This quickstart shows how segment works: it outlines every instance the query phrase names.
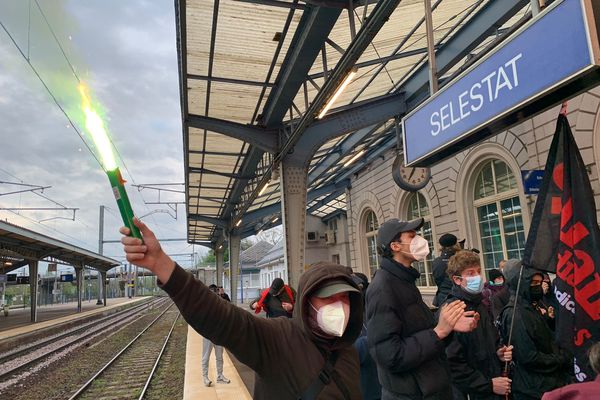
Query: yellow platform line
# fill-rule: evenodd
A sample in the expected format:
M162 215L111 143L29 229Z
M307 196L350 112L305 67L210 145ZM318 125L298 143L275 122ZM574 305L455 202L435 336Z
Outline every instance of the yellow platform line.
M226 351L223 352L224 366L223 374L232 381L230 384L224 384L216 383L216 362L214 352L212 352L209 364L209 377L212 382L211 388L204 386L202 378L202 357L203 337L189 326L187 336L185 374L184 385L184 400L251 400L252 398L228 355Z

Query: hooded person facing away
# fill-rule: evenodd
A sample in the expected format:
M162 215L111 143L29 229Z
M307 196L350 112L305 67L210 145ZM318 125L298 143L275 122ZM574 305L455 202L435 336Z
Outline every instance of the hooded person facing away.
M358 356L353 344L361 331L363 310L361 294L345 267L330 263L313 264L300 278L297 301L292 318L260 318L215 296L206 286L180 267L162 251L161 246L151 230L137 218L133 222L139 227L145 242L127 235L121 239L128 261L153 271L160 281L162 289L168 293L190 326L203 336L215 343L224 346L242 362L254 370L256 375L253 398L259 400L295 400L299 399L340 400L361 400ZM124 227L119 231L125 235L129 234L129 229Z
M511 324L513 311L516 303L516 313L512 335L513 357L515 363L512 380L512 391L514 400L531 399L540 399L543 393L565 385L569 382L569 370L573 368L573 357L566 351L558 347L555 341L554 336L543 317L534 307L533 303L543 296L541 285L541 273L531 268L523 268L519 293L517 291L521 261L513 259L507 261L503 272L511 295L509 303L503 310L500 316L501 326L501 333L504 343L507 343ZM540 275L539 283L534 281L533 277Z

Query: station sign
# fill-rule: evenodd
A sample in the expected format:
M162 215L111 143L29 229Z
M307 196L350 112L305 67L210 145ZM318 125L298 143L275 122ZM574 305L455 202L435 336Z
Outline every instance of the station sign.
M28 276L17 276L16 280L16 284L29 284L30 282L30 277Z
M529 195L538 194L540 190L543 179L544 174L544 170L522 170L521 172L524 189L524 194Z
M60 282L73 282L74 278L73 274L62 274L60 277Z
M406 116L402 121L405 163L410 166L427 166L457 153L468 147L600 83L600 40L597 26L600 22L600 0L564 0L555 2L495 49Z
M6 277L6 282L9 284L15 284L17 280L17 274L7 274Z

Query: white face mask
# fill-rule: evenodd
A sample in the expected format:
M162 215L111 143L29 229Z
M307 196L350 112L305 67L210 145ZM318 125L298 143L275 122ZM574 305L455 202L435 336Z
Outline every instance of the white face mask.
M325 305L318 310L309 302L311 306L317 313L317 324L322 331L328 334L338 337L342 336L348 323L349 317L349 305L344 304L342 301L338 301Z
M425 259L430 253L428 241L421 236L417 235L412 238L410 244L410 253L417 261L421 261ZM407 244L406 242L402 242L400 243Z

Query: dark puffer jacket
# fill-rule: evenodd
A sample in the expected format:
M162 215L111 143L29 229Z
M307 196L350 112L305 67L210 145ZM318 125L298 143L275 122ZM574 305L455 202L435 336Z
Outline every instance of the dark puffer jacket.
M569 383L570 379L568 370L572 369L573 357L566 351L559 348L550 329L541 314L533 308L529 293L529 289L532 277L536 271L528 267L523 269L514 322L512 341L514 347L513 354L515 365L512 374L512 391L515 399L540 399L543 393L562 386ZM505 344L508 340L513 311L517 297L517 288L521 263L517 260L510 260L505 263L504 273L511 296L510 301L501 313L501 334Z
M312 267L300 277L299 294L292 319L284 318L265 319L257 317L233 304L223 301L189 273L177 266L170 278L162 287L171 297L188 323L199 333L216 344L226 347L237 358L256 372L256 378L253 398L260 400L296 400L317 379L325 363L324 355L336 350L339 355L334 368L353 400L361 400L358 356L353 344L361 331L363 315L361 293L350 292L350 317L345 333L341 338L325 339L317 336L310 330L308 319L310 306L308 300L313 292L325 282L334 279L342 279L352 286L356 287L344 266L323 263ZM321 390L318 400L337 400L345 398L336 384L332 381Z
M456 300L461 300L465 302L467 311L475 311L479 313L480 317L477 327L474 331L467 333L454 332L450 343L446 349L446 353L450 367L454 392L454 400L466 400L468 394L471 400L499 400L504 398L493 393L492 378L501 376L502 366L496 352L499 347L499 335L485 306L482 302L482 295L467 293L459 285L454 285L450 294L444 303L449 303Z
M411 267L406 267L388 258L383 258L380 266L367 291L367 327L370 352L377 364L379 380L383 388L390 392L397 394L399 398L418 399L451 399L451 390L449 378L449 372L445 358L445 343L439 339L433 330L435 326L434 315L423 301L421 294L414 282L420 276L419 272Z

